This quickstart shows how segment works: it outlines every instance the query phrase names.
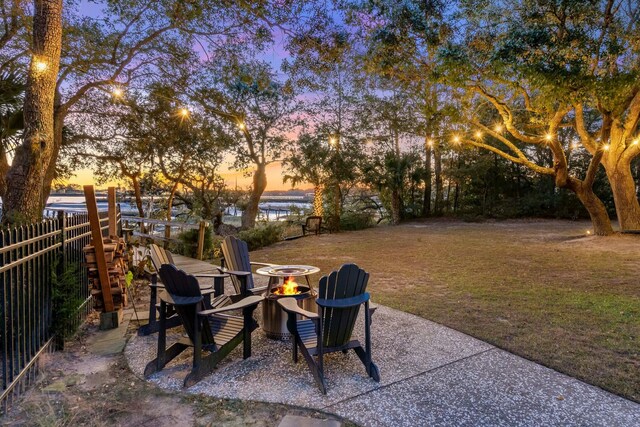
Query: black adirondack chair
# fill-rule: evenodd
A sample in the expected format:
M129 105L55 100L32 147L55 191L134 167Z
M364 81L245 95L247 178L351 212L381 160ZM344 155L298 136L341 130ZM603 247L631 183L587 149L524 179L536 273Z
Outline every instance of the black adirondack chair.
M306 218L305 224L302 225L302 230L303 236L314 234L317 235L321 233L325 229L322 225L322 216L310 216Z
M317 303L318 314L299 308L294 298L282 298L277 301L288 314L287 326L293 337L293 361L298 362L298 348L306 361L322 393L326 395L326 384L323 368L323 355L328 353L353 349L364 365L368 375L376 381L380 381L379 369L371 360L371 336L370 332L371 314L369 307L369 294L365 292L369 274L354 264L345 264L340 269L320 279ZM350 340L361 304L365 306L365 348L356 340ZM298 315L307 319L298 320Z
M221 267L220 271L229 274L236 290L237 294L248 295L259 295L267 291L269 285L266 286L256 287L253 278L252 271L252 267L256 266L259 267L274 266L274 264L255 262L250 262L248 246L246 242L233 236L226 236L222 244L223 257L221 260ZM277 278L271 277L269 283L271 285L277 283ZM243 285L241 277L246 277L246 286ZM237 275L238 271L241 275Z
M243 346L243 358L248 358L251 354L251 334L258 326L252 315L258 304L263 300L263 296L249 296L235 303L226 295L217 296L211 303L212 309L205 309L202 293L195 277L187 274L170 264L163 264L159 271L161 279L165 286L165 291L161 293L160 325L158 337L157 357L147 364L144 373L145 377L163 369L165 365L189 347L193 346L193 365L191 371L184 380L184 387L192 386L213 370L217 364L242 342ZM188 335L166 349L166 305L172 305L180 318ZM242 316L229 315L228 311L241 310ZM203 355L205 349L210 354Z
M149 246L149 255L154 271L147 271L150 281L149 285L150 289L149 320L147 324L139 328L138 334L143 336L158 332L159 326L156 316L156 311L161 308L157 302L158 296L158 292L164 289L164 284L158 281L158 276L161 266L165 264L175 264L171 253L163 248L155 244ZM224 293L224 278L228 276L221 274L214 274L209 273L195 275L196 278L200 277L209 279L213 278L214 282L213 288L208 284L200 284L201 290L205 298L205 304L209 304L211 295L217 296ZM167 328L175 327L182 325L172 306L167 307L171 316L168 316L167 323Z

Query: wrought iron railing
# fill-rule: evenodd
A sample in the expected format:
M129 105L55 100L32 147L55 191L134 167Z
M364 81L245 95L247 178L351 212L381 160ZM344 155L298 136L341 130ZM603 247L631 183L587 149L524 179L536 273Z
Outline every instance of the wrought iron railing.
M51 329L56 314L53 310L52 299L53 281L64 269L73 268L76 295L68 295L81 302L73 323L76 328L83 322L92 309L91 298L82 249L91 239L89 219L87 213L54 212L48 212L47 218L40 223L0 230L0 354L1 376L0 404L3 413L14 399L34 381L39 367L39 359L42 354L53 351L56 341ZM108 223L107 212L100 212L102 233L108 233ZM120 224L120 212L116 217Z

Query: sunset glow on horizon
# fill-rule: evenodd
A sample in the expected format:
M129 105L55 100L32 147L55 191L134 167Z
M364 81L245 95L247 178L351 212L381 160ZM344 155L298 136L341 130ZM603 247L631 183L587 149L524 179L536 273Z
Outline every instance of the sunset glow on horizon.
M289 182L283 184L282 179L284 172L280 163L276 162L268 165L266 169L267 177L267 186L266 191L285 191L293 189ZM65 182L71 184L85 185L92 184L100 188L105 188L111 186L122 186L126 188L127 184L125 180L119 181L111 181L101 185L97 185L93 175L93 171L89 169L82 169L74 171L74 175ZM249 174L248 176L241 171L236 171L228 169L220 174L224 179L226 184L229 188L235 188L236 184L241 189L246 189L250 187L252 180L251 169L247 170ZM304 189L312 186L306 183L302 183L295 187Z

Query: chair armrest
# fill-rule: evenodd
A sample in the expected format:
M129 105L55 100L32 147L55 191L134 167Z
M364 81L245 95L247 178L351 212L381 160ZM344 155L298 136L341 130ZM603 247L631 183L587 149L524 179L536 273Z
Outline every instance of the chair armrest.
M193 274L194 277L199 278L225 278L229 277L229 274L223 273L196 273L198 274Z
M278 266L278 264L267 263L257 262L250 262L250 265L253 266L261 266L265 267Z
M236 310L242 309L256 305L263 301L265 297L259 296L249 296L236 303L219 308L201 311L197 315L205 316Z
M266 286L255 287L251 289L249 289L250 294L258 295L268 290L269 286L268 285Z
M369 293L364 293L364 294L348 298L338 299L317 299L316 302L319 306L326 308L347 308L356 306L364 303L370 299Z
M286 298L281 298L277 300L278 304L288 313L297 314L301 315L310 319L319 319L318 314L308 311L303 309L298 306L295 298L290 297Z
M224 274L226 274L236 276L251 276L252 274L251 272L237 271L229 270L221 268L217 268Z
M176 306L191 305L196 304L204 299L202 296L185 297L183 296L171 296L168 292L164 291L160 294L160 299L166 303Z

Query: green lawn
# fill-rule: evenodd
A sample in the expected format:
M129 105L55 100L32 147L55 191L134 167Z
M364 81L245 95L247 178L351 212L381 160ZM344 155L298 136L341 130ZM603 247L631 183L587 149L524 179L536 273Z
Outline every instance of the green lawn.
M438 221L405 224L395 227L380 227L363 231L309 237L280 243L252 253L252 260L279 263L311 264L320 267L323 274L348 262L356 263L371 273L369 289L374 301L433 320L560 371L634 400L640 401L640 236L584 237L589 223L540 220L473 223Z

